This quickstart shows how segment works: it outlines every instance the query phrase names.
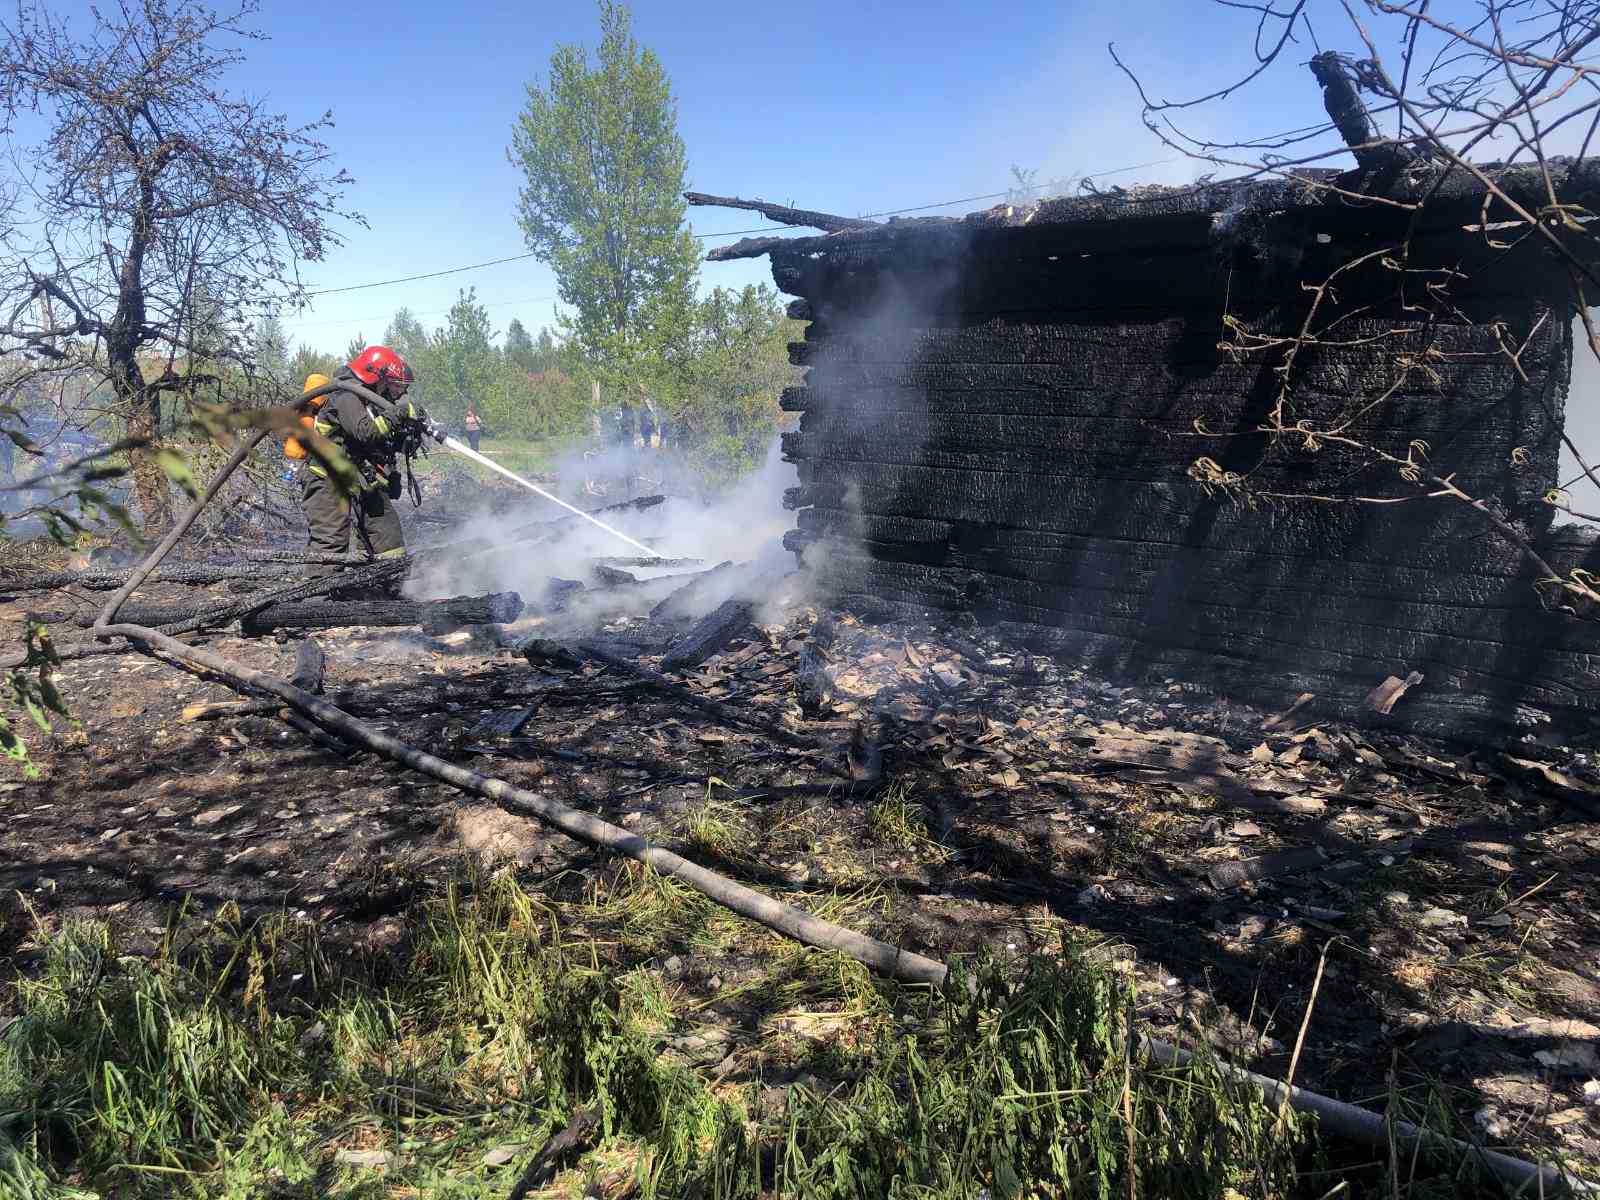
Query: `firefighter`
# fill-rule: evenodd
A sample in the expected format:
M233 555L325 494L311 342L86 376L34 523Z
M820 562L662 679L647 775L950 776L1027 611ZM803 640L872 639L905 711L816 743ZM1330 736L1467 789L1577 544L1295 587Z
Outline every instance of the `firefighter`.
M403 493L405 481L398 458L405 450L405 439L414 429L426 426L426 414L404 398L415 377L401 355L386 346L369 346L335 373L331 383L354 380L395 405L389 412L378 412L352 391L335 391L317 408L313 419L316 432L333 441L361 474L361 486L354 495L342 495L324 467L312 459L302 469L302 502L308 525L308 552L314 555L347 556L352 541L367 559L403 555L405 538L394 502ZM338 568L316 563L308 571L316 578ZM306 391L318 386L308 379Z

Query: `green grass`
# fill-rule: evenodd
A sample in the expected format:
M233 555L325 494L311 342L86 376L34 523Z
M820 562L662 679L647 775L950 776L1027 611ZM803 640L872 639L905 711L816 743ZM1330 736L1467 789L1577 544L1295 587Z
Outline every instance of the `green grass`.
M502 439L485 437L480 442L479 451L500 465L520 475L529 476L551 472L571 447L571 439ZM502 479L495 472L442 448L432 448L428 459L417 461L415 468L419 476L452 475L465 475L485 483ZM457 435L459 440L466 444L465 436Z
M912 783L903 779L896 781L884 790L868 810L867 833L872 840L889 848L916 851L929 857L943 859L948 853L931 831L926 808L912 799Z
M957 971L944 996L885 983L840 955L804 950L737 919L680 885L631 863L588 884L585 894L525 891L510 875L461 880L408 914L404 953L372 959L326 953L311 928L286 922L176 921L154 957L127 956L105 925L77 925L45 940L43 967L0 1007L16 1017L0 1031L0 1197L504 1197L533 1152L582 1105L600 1115L600 1139L548 1194L574 1197L586 1179L647 1197L949 1198L1160 1196L1222 1198L1324 1195L1332 1179L1297 1172L1322 1166L1305 1122L1285 1121L1205 1058L1184 1071L1151 1068L1127 1043L1134 996L1073 942L1008 974L987 961ZM730 955L754 969L710 995L659 969L666 955ZM865 926L886 909L879 889L798 897L818 915ZM716 1009L744 1014L712 1042L735 1068L721 1080L676 1048L687 1034L713 1028ZM340 1150L393 1153L387 1172L341 1164ZM775 1107L762 1081L808 1072ZM518 1147L504 1165L484 1166L487 1151Z

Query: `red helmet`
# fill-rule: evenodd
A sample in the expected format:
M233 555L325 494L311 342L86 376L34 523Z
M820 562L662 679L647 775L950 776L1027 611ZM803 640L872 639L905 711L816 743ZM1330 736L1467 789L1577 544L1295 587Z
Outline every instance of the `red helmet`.
M374 345L366 348L347 364L350 370L366 385L370 387L385 383L408 386L414 382L414 376L410 367L398 353L386 346Z

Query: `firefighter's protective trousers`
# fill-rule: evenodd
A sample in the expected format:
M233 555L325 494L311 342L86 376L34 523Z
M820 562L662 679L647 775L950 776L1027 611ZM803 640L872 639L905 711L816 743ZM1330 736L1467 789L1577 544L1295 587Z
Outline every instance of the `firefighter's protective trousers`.
M345 556L353 550L360 557L373 558L404 553L404 537L398 512L382 487L367 487L351 497L341 496L335 486L321 474L309 467L302 470L303 509L308 523L308 549L311 554ZM311 565L307 574L320 578L338 569L330 565Z

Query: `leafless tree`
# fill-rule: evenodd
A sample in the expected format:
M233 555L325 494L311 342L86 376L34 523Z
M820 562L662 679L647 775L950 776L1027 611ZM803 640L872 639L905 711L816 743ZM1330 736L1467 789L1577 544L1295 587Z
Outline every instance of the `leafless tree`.
M1389 468L1394 490L1366 497L1253 493L1249 477L1222 471L1212 458L1197 459L1190 475L1252 501L1394 503L1440 499L1468 504L1540 566L1545 587L1565 606L1600 603L1594 580L1578 570L1561 577L1542 557L1515 518L1464 489L1447 464L1430 463L1428 443L1383 444L1358 426L1400 389L1444 360L1433 346L1406 343L1426 315L1484 326L1498 339L1498 356L1521 373L1523 353L1544 322L1568 318L1534 310L1523 328L1459 311L1456 298L1468 284L1467 270L1493 270L1507 256L1540 248L1539 267L1567 280L1566 304L1583 320L1590 352L1600 358L1600 342L1589 306L1600 299L1600 228L1587 205L1600 194L1600 172L1585 162L1600 129L1600 65L1590 55L1600 41L1600 0L1475 0L1464 19L1447 19L1432 0L1213 0L1220 8L1251 13L1255 21L1254 62L1241 76L1201 97L1161 102L1112 46L1111 55L1140 91L1146 125L1168 145L1248 179L1289 181L1353 205L1390 205L1397 217L1395 238L1304 280L1305 317L1297 330L1261 329L1228 315L1223 347L1236 356L1271 360L1279 380L1277 403L1254 434ZM1190 132L1189 119L1198 109L1228 102L1276 66L1310 70L1322 90L1329 120L1227 142ZM1392 335L1391 371L1335 413L1310 415L1297 404L1301 362L1318 347L1347 346ZM1415 242L1437 205L1480 194L1469 267L1414 254ZM1408 330L1369 329L1361 321L1385 312L1409 314ZM1564 490L1555 489L1545 502L1574 516ZM1591 481L1600 479L1569 437L1567 445ZM1387 301L1373 305L1375 275L1387 279ZM1359 290L1370 303L1355 306L1340 293ZM1335 39L1354 53L1323 50Z
M338 240L330 227L348 182L317 135L330 116L300 127L227 89L228 77L251 40L255 0L220 13L192 0L119 0L94 10L89 28L80 34L47 6L25 1L12 19L0 21L0 132L19 188L14 222L0 231L0 366L13 390L51 375L102 384L129 443L135 493L147 533L168 523L168 455L160 451L163 407L217 396L225 378L250 377L253 317L300 292L299 263L319 259Z

